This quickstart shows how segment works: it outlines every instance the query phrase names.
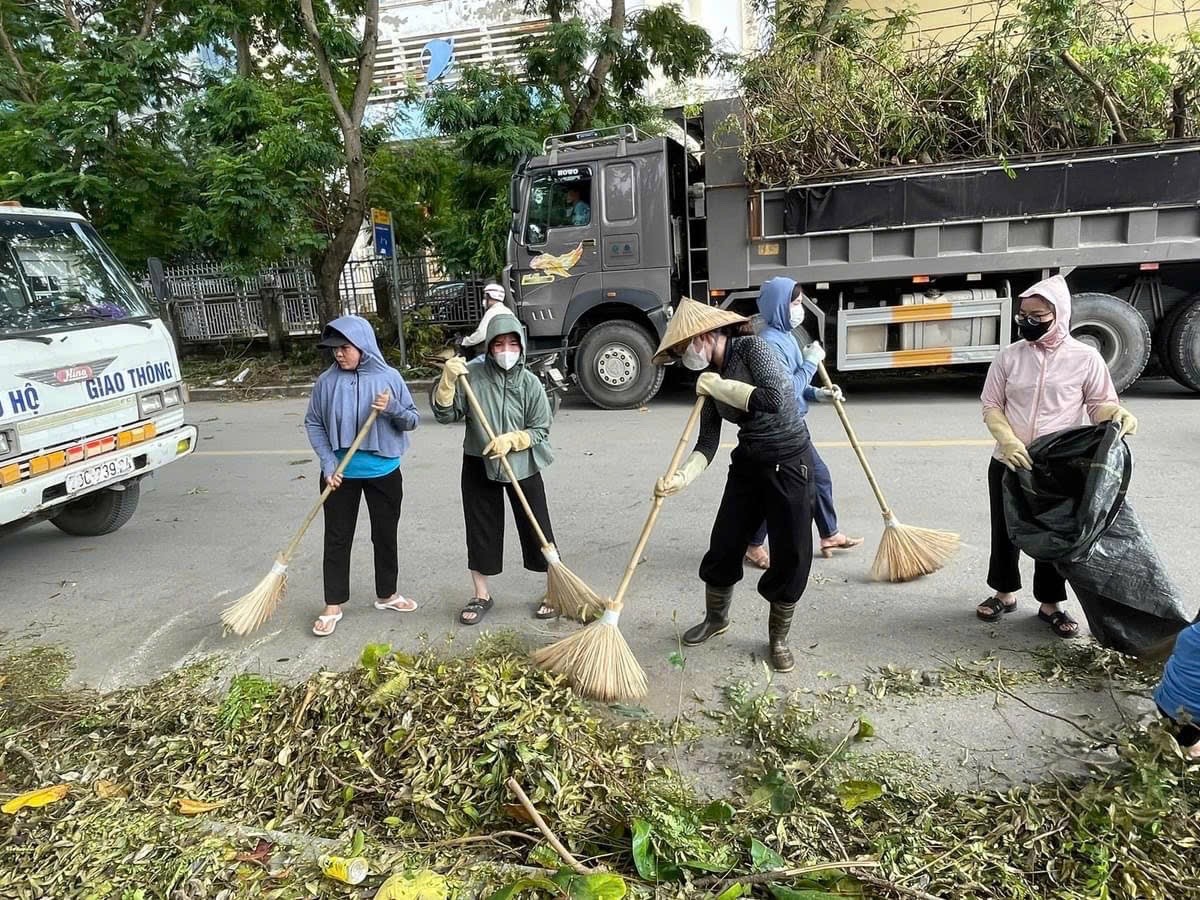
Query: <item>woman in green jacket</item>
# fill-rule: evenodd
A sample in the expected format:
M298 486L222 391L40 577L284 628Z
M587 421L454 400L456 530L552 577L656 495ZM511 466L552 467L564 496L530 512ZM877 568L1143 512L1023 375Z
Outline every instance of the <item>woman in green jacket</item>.
M486 340L487 353L469 363L457 356L447 361L434 394L433 411L437 421L444 424L466 420L461 485L467 545L467 562L475 593L458 616L464 625L478 624L494 604L488 577L502 572L505 517L503 495L507 492L517 526L525 569L545 573L548 565L535 532L518 501L498 457L505 455L548 541L554 541L541 471L554 460L548 440L552 412L541 381L524 366L525 336L520 322L510 313L500 313L487 324ZM491 442L456 381L465 374L496 436ZM543 599L536 608L536 618L551 618L558 614Z

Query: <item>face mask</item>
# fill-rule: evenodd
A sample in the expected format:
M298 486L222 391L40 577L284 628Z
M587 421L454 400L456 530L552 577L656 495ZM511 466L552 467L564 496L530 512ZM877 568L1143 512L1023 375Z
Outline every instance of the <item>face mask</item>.
M693 344L689 344L682 356L682 362L685 367L693 371L702 371L708 368L709 364L709 360L706 356L695 349Z
M498 351L493 354L493 358L498 365L505 371L511 370L517 363L520 357L520 351L506 350L504 351Z
M1032 342L1036 342L1046 335L1055 322L1051 320L1045 322L1023 323L1018 323L1018 331L1021 337L1026 340Z
M799 327L803 322L805 310L803 306L792 304L790 308L789 324L792 329Z

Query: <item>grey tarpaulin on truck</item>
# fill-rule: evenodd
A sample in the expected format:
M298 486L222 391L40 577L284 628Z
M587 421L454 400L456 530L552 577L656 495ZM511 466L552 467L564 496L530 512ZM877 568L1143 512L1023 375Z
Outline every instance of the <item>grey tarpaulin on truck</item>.
M1053 562L1077 595L1094 637L1101 645L1136 655L1170 637L1192 620L1190 608L1171 579L1149 536L1125 498L1132 470L1130 451L1113 426L1101 425L1067 430L1038 439L1028 447L1034 468L1007 473L1004 482L1005 513L1010 537L1022 551L1036 559Z

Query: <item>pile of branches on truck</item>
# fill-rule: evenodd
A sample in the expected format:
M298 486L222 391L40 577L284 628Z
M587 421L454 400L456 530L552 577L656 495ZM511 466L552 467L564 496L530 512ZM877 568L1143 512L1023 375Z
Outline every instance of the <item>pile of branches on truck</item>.
M775 185L831 172L985 157L998 158L1125 143L1154 142L1200 135L1200 17L1189 23L1186 10L1175 17L1176 36L1162 41L1139 35L1124 8L1106 0L997 0L993 19L950 44L936 44L920 37L910 11L879 20L846 8L846 0L796 0L776 4L769 48L747 62L742 71L745 116L743 140L750 180Z

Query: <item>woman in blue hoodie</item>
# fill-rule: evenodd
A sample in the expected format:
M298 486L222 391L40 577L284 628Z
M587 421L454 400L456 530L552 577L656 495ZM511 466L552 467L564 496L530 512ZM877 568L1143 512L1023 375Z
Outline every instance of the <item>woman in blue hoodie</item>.
M1175 638L1174 649L1165 666L1162 678L1153 695L1160 712L1172 721L1176 729L1176 737L1186 758L1192 761L1200 761L1200 623L1194 623L1180 632Z
M328 323L318 345L333 350L334 362L316 381L305 418L305 426L311 446L319 457L321 469L320 489L331 483L334 489L324 504L325 533L323 566L325 607L312 628L317 637L332 634L343 615L340 607L349 600L351 550L361 498L366 497L374 554L376 609L406 612L416 610L416 602L397 593L398 569L397 533L403 496L401 461L409 445L408 433L419 425L419 415L401 374L385 362L370 323L357 316L343 316ZM342 475L333 474L372 410L378 411L378 417Z
M814 388L811 382L825 356L823 348L816 342L801 350L792 331L802 323L804 316L803 295L800 285L787 277L776 277L764 283L758 299L758 308L764 323L760 336L770 344L793 379L798 410L802 419L806 416L809 402L829 402L835 397L842 399L840 388ZM863 543L863 538L851 538L840 531L833 499L831 474L814 447L812 451L813 472L816 492L813 515L820 539L820 554L828 559L836 549L850 549ZM765 521L752 539L746 553L746 560L760 569L769 569L769 556L764 546L767 536L767 527Z

